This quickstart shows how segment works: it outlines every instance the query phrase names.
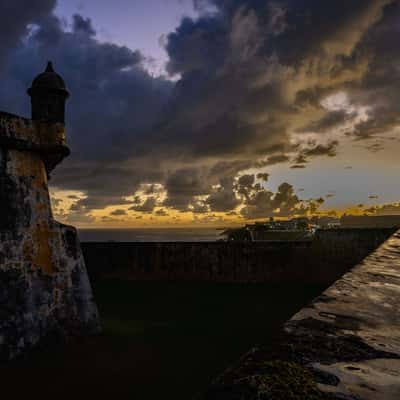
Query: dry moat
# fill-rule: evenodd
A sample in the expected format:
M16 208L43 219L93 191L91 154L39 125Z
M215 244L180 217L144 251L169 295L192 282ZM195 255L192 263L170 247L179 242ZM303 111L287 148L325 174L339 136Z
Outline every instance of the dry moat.
M255 344L266 341L277 335L282 324L324 289L322 285L274 284L244 284L176 282L147 282L112 280L100 280L92 283L104 330L100 336L87 338L69 345L65 348L41 350L27 363L1 369L2 385L9 386L14 396L23 394L43 398L54 398L80 396L84 393L94 398L106 394L129 394L131 399L162 399L187 400L206 387L212 379L237 360Z

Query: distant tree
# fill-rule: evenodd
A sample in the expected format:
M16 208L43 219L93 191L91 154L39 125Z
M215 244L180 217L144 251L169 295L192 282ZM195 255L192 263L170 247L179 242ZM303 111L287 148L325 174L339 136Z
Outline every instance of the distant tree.
M302 230L307 230L309 226L308 222L305 220L299 220L297 223L297 229Z
M249 228L253 230L253 231L260 232L271 229L271 227L270 223L265 223L257 222Z
M251 235L247 227L243 227L241 228L228 229L220 234L226 237L228 241L250 241L252 240Z

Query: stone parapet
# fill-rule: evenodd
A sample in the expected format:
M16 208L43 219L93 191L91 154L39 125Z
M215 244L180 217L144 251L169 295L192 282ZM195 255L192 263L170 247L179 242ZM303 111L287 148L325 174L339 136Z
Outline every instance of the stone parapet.
M359 264L335 283L320 296L286 323L279 337L273 342L254 348L235 365L218 378L199 399L208 400L298 399L396 400L400 398L400 311L398 306L400 295L400 232L398 232Z

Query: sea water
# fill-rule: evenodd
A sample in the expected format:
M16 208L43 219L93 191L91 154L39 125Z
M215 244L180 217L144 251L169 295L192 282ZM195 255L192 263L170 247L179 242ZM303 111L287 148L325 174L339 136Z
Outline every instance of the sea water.
M221 239L221 235L222 229L210 228L136 228L132 229L79 229L79 235L81 242L168 242L198 242L215 241Z

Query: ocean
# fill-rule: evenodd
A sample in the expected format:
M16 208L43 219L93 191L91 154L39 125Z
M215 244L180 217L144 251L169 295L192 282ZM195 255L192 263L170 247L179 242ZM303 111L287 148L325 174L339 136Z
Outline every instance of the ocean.
M197 242L216 241L222 238L219 234L224 230L213 228L136 228L132 229L79 229L79 237L82 242L160 242Z

